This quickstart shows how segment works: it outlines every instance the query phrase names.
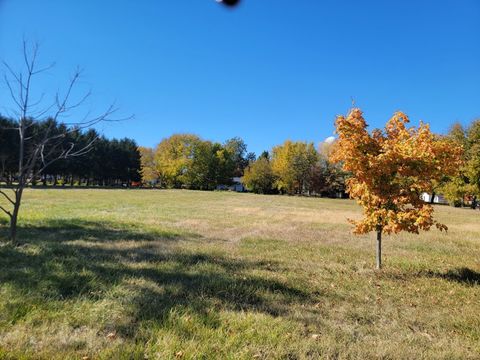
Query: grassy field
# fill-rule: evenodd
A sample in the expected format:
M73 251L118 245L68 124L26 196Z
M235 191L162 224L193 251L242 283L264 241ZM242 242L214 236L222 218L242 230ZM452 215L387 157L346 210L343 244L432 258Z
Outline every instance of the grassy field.
M480 212L439 206L436 215L450 227L448 234L432 231L419 236L407 234L384 238L384 271L374 272L374 235L359 237L352 236L345 218L360 216L360 210L352 201L212 192L119 190L29 190L26 194L20 225L21 246L0 245L0 358L93 359L347 359L373 358L394 359L480 359Z

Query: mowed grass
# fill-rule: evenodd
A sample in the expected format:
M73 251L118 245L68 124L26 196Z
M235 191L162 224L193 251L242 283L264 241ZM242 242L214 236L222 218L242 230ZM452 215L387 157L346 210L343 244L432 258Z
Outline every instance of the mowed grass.
M21 246L0 245L0 359L349 359L372 358L395 359L480 359L480 211L436 206L436 216L450 227L447 234L434 230L420 235L404 234L384 238L384 271L374 271L374 235L358 237L352 235L345 219L358 217L361 211L352 201L213 192L134 190L29 190L25 195L20 224Z

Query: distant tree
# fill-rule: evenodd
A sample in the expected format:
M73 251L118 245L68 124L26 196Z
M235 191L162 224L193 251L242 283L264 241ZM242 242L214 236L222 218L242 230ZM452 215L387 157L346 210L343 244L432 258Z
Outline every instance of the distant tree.
M9 187L12 183L18 161L18 156L19 144L15 121L0 116L0 181L4 181Z
M196 135L188 134L175 134L163 140L156 148L154 152L153 162L155 170L160 177L164 180L166 186L176 188L185 187L190 189L213 190L219 185L229 185L237 169L239 152L236 152L237 146L240 142L234 141L230 141L228 146L203 140Z
M259 155L258 159L263 158L270 160L270 155L268 151L264 151Z
M143 182L149 184L156 184L161 178L160 174L157 170L156 165L154 159L154 149L147 147L139 147L139 151L141 156L141 174Z
M212 162L210 166L215 177L215 184L214 188L218 185L228 185L232 184L232 179L235 175L236 167L235 160L233 154L224 146L218 143L214 143L212 147Z
M129 183L139 178L140 169L139 152L134 141L130 139L117 140L113 139L109 140L101 136L93 129L82 131L78 129L71 129L63 138L64 145L75 143L78 148L84 148L89 146L89 151L80 156L72 156L55 161L44 167L37 177L32 177L30 185L35 186L40 182L46 187L51 180L56 187L61 181L62 187L66 185L75 186L98 184L116 186ZM16 121L0 117L0 186L4 183L7 187L11 187L16 177L16 171L18 164L18 134L14 127ZM65 124L58 123L48 119L44 121L29 122L25 135L29 139L40 138L48 128L51 134L64 134L66 130ZM27 145L27 153L31 150ZM6 197L0 198L5 201Z
M332 163L329 159L331 153L335 142L330 140L323 142L319 145L319 157L318 161L312 169L312 191L323 196L336 197L340 194L344 194L346 189L345 187L345 183L348 173L342 170L341 164L336 163Z
M329 158L335 144L336 140L333 140L330 138L325 141L321 142L319 146L319 153L321 157L328 161Z
M221 152L221 145L217 143L213 143L209 141L198 140L193 147L193 152L191 160L185 172L183 180L186 186L191 189L212 190L216 187L221 170L220 170Z
M447 136L458 143L459 144L465 147L467 146L467 141L468 143L467 136L467 132L464 128L460 123L456 122L451 126Z
M89 186L93 183L96 176L101 167L101 165L105 166L105 159L101 159L97 154L97 140L101 137L95 129L88 129L88 131L84 134L83 139L84 144L93 143L93 148L87 153L84 156L73 159L79 162L79 177L83 177L86 186Z
M155 161L157 170L165 180L165 182L168 187L179 188L187 181L187 172L193 160L195 147L201 140L198 136L190 134L175 134L161 141L155 150Z
M469 184L469 191L471 192L472 200L472 208L476 209L477 200L480 194L480 119L472 122L468 129L465 156L465 161L464 174L465 174Z
M224 148L231 154L235 167L234 171L233 176L239 177L243 175L244 169L248 166L249 162L255 159L255 155L252 153L247 153L247 146L243 139L237 137L227 140L224 144Z
M253 152L248 152L245 158L247 166L256 160L256 154Z
M318 160L318 154L314 147L313 143L295 142L288 140L283 144L272 149L272 159L271 163L273 172L276 178L276 186L279 191L291 194L301 194L308 189L311 178L312 168Z
M268 194L272 193L274 190L274 186L275 178L270 162L268 158L264 156L260 156L257 160L249 165L245 170L244 175L242 178L242 182L248 190L255 193Z
M325 170L326 178L326 185L324 194L331 197L338 197L339 195L343 196L347 193L346 186L346 182L349 176L349 173L343 170L341 166L327 162L326 165L326 172Z
M453 124L447 136L449 138L464 148L463 159L463 163L456 175L446 179L440 184L439 189L449 202L457 206L463 205L465 197L470 199L472 208L476 208L477 200L480 195L480 120L474 120L466 130L461 124L457 123Z
M141 166L141 156L135 141L124 137L123 139L110 141L111 150L111 155L110 157L114 163L111 175L113 180L119 181L122 185L130 186L131 182L138 182L141 178L140 170Z
M319 160L314 164L313 164L310 171L308 189L310 195L325 195L327 191L328 164L323 161Z
M475 189L472 185L468 183L468 180L461 176L456 176L450 178L447 182L443 183L439 189L447 201L452 205L456 207L462 207L464 204L464 198L471 196L475 193Z
M432 134L428 125L422 124L417 128L407 128L408 118L404 113L398 112L388 121L384 131L376 129L370 135L360 109L353 109L347 117L339 116L336 121L336 130L339 138L335 145L330 158L334 162L341 162L344 170L350 172L351 176L347 181L347 189L351 197L357 200L364 210L364 218L359 221L351 221L355 226L354 233L363 234L374 230L377 234L377 269L381 269L381 242L383 233L389 234L404 231L417 233L421 230L428 230L434 225L441 230L447 230L446 226L433 220L433 207L420 199L420 194L425 191L431 192L433 181L440 180L443 176L455 175L461 163L462 148L449 139L440 139Z
M94 182L102 186L106 186L109 185L109 179L113 169L113 163L110 157L112 147L110 145L108 140L104 136L100 136L95 142L94 151L90 154L93 161L92 166L94 177Z

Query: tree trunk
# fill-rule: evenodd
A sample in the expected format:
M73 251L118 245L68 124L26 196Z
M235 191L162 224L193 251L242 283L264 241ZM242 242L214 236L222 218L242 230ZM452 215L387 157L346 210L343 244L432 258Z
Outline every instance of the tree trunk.
M380 226L378 229L377 227L377 233L376 252L376 269L379 270L381 269L382 265L382 249L381 245L382 239L382 230Z
M25 109L23 115L20 120L19 133L19 148L18 171L18 185L15 192L15 198L13 211L10 217L10 239L15 245L17 236L17 223L19 210L20 208L23 191L26 184L25 179L29 174L25 174L24 163L25 139L25 131L26 111ZM29 103L26 99L25 104ZM28 91L26 95L28 98Z
M10 241L15 244L16 242L17 230L17 226L18 212L13 214L12 215L10 221L10 236L9 234Z
M10 239L14 245L15 243L16 245L17 235L17 226L18 216L20 208L23 190L23 188L19 188L16 194L15 199L14 209L10 218Z
M475 196L474 195L471 203L471 208L475 210L477 206L477 197Z
M430 204L434 204L435 197L436 193L434 192L432 192L431 199L430 200Z

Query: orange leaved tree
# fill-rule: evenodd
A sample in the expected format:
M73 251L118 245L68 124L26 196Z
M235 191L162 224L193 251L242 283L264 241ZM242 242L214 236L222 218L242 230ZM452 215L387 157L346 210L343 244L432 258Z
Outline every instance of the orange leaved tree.
M397 112L387 123L384 130L375 130L370 134L360 109L354 108L347 117L339 116L336 120L336 131L339 137L334 146L330 157L331 161L341 163L345 171L352 175L347 181L347 190L351 198L355 199L363 207L364 217L359 221L348 220L355 225L354 233L361 234L377 231L377 247L376 268L381 269L381 242L383 233L389 234L404 231L417 233L421 230L428 230L434 225L441 230L447 230L446 226L433 220L433 209L431 205L424 202L420 199L421 192L431 192L434 181L439 181L446 176L455 174L461 163L462 148L445 138L438 137L431 132L427 124L422 124L417 128L407 128L409 119L403 112Z

